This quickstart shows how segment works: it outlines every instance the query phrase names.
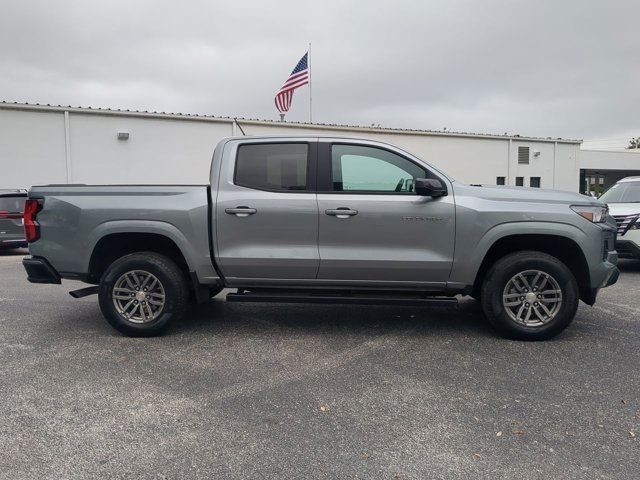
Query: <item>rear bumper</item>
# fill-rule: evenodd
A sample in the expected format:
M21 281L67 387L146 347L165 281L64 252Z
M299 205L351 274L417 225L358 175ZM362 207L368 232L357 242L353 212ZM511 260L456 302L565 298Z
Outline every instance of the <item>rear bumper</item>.
M26 239L22 238L0 239L0 249L9 248L24 248L28 246Z
M27 274L27 278L29 282L34 283L57 284L61 284L61 278L59 274L51 265L47 260L41 257L33 257L29 256L24 258L22 262Z

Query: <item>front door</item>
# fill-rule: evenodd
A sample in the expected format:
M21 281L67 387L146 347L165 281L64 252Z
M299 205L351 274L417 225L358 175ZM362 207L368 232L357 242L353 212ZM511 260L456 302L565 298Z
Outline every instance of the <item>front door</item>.
M341 280L358 285L397 287L410 286L443 287L448 279L453 258L455 227L455 209L449 181L430 171L427 166L388 149L373 145L322 142L319 148L318 190L320 267L317 279ZM414 190L415 178L438 178L447 185L450 195L438 198L418 196Z
M225 145L232 150L225 152L219 178L215 217L216 227L215 249L217 262L229 284L267 283L271 281L286 282L290 280L311 280L316 278L319 265L318 242L318 214L316 196L314 190L316 141L277 143L264 141ZM229 155L235 162L226 161Z

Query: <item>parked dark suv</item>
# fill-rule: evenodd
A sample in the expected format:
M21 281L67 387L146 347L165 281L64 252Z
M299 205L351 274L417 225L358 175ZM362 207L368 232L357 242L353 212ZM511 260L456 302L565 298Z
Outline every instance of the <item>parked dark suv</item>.
M23 216L24 208L28 193L24 190L0 190L0 249L26 247L27 243L25 236L23 225Z

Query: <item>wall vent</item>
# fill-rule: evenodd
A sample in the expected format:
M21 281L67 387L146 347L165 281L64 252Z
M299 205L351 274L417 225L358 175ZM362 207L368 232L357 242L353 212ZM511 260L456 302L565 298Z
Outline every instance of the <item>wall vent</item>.
M529 164L530 162L530 148L527 146L519 146L518 149L518 164Z

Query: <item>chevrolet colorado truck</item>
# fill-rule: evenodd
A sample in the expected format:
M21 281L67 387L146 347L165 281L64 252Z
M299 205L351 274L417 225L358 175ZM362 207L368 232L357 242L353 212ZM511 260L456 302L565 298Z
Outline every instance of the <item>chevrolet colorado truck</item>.
M224 139L214 150L208 186L117 186L53 185L32 187L25 207L24 224L31 255L22 261L32 283L61 283L61 279L79 280L93 285L70 293L77 297L98 293L100 307L109 324L127 336L149 336L159 334L184 314L189 301L205 301L228 287L227 301L264 302L305 302L410 305L455 304L458 295L470 295L479 300L488 320L506 337L528 340L550 339L568 326L576 314L579 299L592 306L599 289L617 282L616 226L603 203L578 194L531 188L464 185L422 160L394 146L375 141L311 136L307 137L245 137Z

